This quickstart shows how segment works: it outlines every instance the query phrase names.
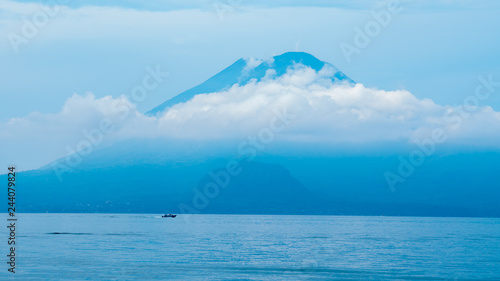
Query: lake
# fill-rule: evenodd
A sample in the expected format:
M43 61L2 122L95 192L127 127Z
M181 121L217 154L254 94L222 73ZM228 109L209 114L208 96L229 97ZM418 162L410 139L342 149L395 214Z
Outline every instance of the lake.
M180 215L175 218L162 218L157 214L17 214L16 274L8 273L5 254L0 279L11 280L500 280L500 219L478 218L369 217L353 216L291 216L259 215ZM8 253L7 232L3 226L3 231L2 253Z

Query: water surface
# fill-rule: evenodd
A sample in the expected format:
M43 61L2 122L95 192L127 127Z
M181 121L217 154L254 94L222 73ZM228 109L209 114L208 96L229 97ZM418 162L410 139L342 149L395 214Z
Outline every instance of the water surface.
M474 218L361 217L347 216L202 215L180 216L176 218L162 218L158 215L131 214L18 214L17 272L14 279L4 263L0 279L13 280L500 280L500 219ZM2 251L7 252L7 246L5 242Z

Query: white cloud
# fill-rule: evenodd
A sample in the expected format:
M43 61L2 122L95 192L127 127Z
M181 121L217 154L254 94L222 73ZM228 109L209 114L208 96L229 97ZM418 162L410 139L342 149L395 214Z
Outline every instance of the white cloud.
M254 69L261 64L264 60L256 58L251 57L249 58L245 58L246 65L243 71L246 72L248 72Z
M444 128L450 126L443 118L448 108L435 104L432 100L426 99L420 100L407 91L386 91L367 88L360 84L354 86L334 84L328 79L331 71L323 70L318 73L308 68L300 68L292 71L276 79L269 79L242 86L236 85L224 92L199 95L186 103L175 105L157 120L160 131L172 135L191 138L243 137L265 127L273 115L273 108L285 108L298 116L281 135L288 140L297 140L298 134L303 139L326 141L330 143L356 142L361 143L384 141L411 141L420 137L426 137L424 133L440 126Z
M433 129L442 128L448 133L450 143L473 145L479 146L496 144L500 130L500 113L489 107L478 107L467 110L454 107L439 105L428 99L418 99L407 91L389 91L367 88L362 85L334 84L326 79L328 71L317 72L308 68L297 68L280 77L251 83L244 86L236 85L225 91L198 95L188 102L175 105L158 117L148 117L138 112L135 106L124 97L113 97L96 98L93 94L75 95L68 99L60 112L55 114L34 113L22 118L14 118L0 125L0 140L2 148L8 147L16 153L22 151L25 155L6 155L13 157L32 157L36 154L40 158L32 164L34 168L66 154L69 147L75 149L78 142L86 137L84 131L91 132L98 129L103 119L114 128L113 132L104 134L104 144L133 137L150 138L159 137L191 139L243 139L268 126L274 115L273 110L278 109L292 113L297 117L274 139L296 142L321 142L331 144L386 142L403 141L410 143L430 137Z

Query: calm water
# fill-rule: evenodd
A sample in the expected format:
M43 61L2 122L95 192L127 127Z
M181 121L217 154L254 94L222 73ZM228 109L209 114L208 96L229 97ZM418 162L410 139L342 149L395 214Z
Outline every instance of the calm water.
M188 217L162 218L156 215L72 214L19 214L18 228L17 265L18 274L7 273L7 266L3 260L0 279L11 280L500 280L500 219L452 218L364 217L330 216L196 215ZM1 249L2 253L7 253L6 240ZM8 234L2 229L2 237L6 238Z

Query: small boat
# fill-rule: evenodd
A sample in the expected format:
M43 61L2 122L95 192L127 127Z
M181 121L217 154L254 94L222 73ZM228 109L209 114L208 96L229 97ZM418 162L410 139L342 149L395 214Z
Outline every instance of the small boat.
M161 217L165 218L169 217L174 218L178 215L170 214L165 214Z

